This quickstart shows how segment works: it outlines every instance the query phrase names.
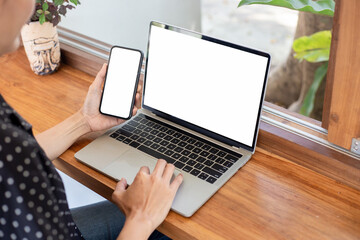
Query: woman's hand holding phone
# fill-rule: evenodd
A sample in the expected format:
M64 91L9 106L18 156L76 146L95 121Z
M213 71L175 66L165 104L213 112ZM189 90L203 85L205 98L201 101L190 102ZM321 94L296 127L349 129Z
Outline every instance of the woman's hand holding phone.
M84 117L86 121L89 128L89 132L104 130L108 129L112 127L120 124L124 122L125 120L109 116L104 115L99 112L100 101L107 68L107 64L105 63L100 70L92 84L90 86L84 103L80 111ZM132 113L134 115L136 114L137 110L141 105L142 81L140 81L138 85L137 91L135 99L135 104L133 108Z

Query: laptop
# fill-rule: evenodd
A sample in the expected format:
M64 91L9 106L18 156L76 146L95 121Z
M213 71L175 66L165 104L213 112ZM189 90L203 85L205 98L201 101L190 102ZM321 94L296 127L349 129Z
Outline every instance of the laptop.
M144 81L142 107L131 119L120 125L111 129L75 154L76 159L117 180L125 177L130 185L141 166L149 166L151 172L154 168L158 158L162 158L176 166L176 173L182 172L184 180L177 193L172 205L172 210L186 217L190 217L250 159L255 150L261 112L270 62L270 54L241 46L163 23L151 22L150 27Z

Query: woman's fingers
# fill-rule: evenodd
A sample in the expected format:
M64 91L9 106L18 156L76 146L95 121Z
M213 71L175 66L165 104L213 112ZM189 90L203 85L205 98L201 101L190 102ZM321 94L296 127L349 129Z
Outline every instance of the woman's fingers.
M161 178L163 175L164 170L167 164L167 162L165 160L161 159L159 159L156 164L155 169L154 167L153 173L154 175Z
M174 165L170 164L167 164L164 170L163 175L164 180L170 184L170 181L173 175L175 169Z
M107 68L107 63L104 63L100 71L98 72L96 77L93 83L94 88L97 89L101 89L103 82L104 82Z
M176 193L183 180L183 176L182 174L178 174L175 178L170 185L170 187L174 192L175 193Z

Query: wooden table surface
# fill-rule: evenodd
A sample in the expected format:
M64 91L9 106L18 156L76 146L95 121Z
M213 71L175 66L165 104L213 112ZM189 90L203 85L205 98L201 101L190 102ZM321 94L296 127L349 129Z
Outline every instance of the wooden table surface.
M174 239L330 239L360 239L360 192L356 190L264 150L258 147L251 160L242 168L197 212L189 219L172 212L158 229ZM0 84L1 94L20 114L32 124L35 133L41 132L65 119L80 108L93 77L64 64L57 73L47 76L37 76L31 72L23 48L14 53L0 58ZM80 139L54 163L58 168L77 180L105 197L109 198L115 186L114 181L76 161L74 157L74 153L89 143L95 137L90 135Z

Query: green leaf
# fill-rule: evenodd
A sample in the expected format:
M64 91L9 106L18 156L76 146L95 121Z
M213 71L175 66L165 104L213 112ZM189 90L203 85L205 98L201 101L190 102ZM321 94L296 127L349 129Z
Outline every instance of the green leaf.
M316 62L324 62L329 60L330 49L320 49L316 50L311 50L303 52L297 53L296 52L294 56L297 60L298 59L301 61L305 59L306 61L315 63Z
M42 6L43 11L47 11L49 7L47 2L44 2Z
M57 6L62 5L64 2L64 0L53 0L54 5Z
M303 104L300 110L300 113L306 116L310 115L314 107L315 97L317 91L319 87L327 72L328 64L329 63L326 63L318 67L316 71L315 70L314 80L307 93L304 99Z
M40 24L43 24L44 23L46 19L45 18L45 14L44 13L40 15L39 20Z
M43 12L43 10L42 9L38 9L36 12L39 14L42 14Z
M70 2L71 2L75 5L77 6L78 4L78 0L70 0Z
M239 7L244 5L259 4L278 6L300 11L308 12L325 15L329 16L333 16L334 14L335 3L334 0L320 0L316 1L310 0L241 0L238 6Z
M321 31L309 36L301 37L295 40L293 44L293 49L295 53L294 57L300 60L306 60L310 62L317 62L328 61L329 59L331 40L331 31Z

